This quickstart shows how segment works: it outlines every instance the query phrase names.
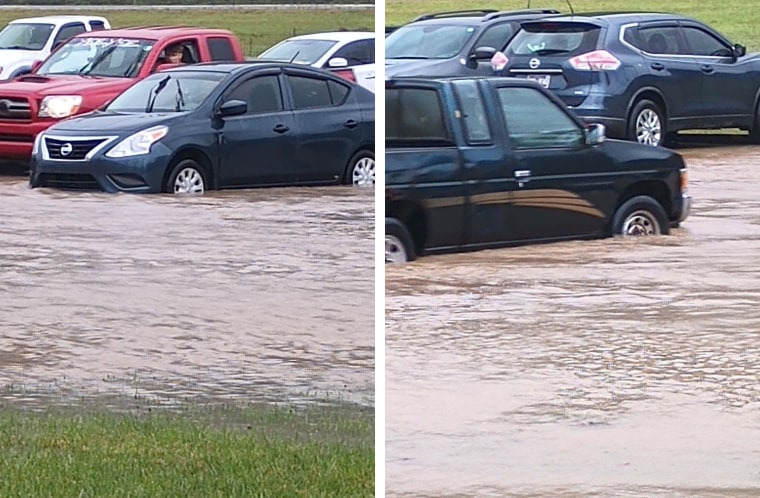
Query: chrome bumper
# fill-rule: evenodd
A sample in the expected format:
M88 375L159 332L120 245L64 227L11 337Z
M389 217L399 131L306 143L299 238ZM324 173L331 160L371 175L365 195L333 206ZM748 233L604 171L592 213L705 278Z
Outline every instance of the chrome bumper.
M682 204L681 213L677 223L679 223L683 221L687 218L690 213L692 204L692 199L690 195L684 193L682 196Z

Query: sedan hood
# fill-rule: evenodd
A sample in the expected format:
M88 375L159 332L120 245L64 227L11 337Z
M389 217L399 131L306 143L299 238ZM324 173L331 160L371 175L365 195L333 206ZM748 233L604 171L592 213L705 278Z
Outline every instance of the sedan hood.
M117 94L132 85L136 80L129 78L108 78L67 75L44 76L32 74L24 76L3 84L0 88L3 95L36 95L41 97L49 95L67 95L89 93L99 90L105 91L112 90Z
M74 136L101 135L118 135L137 132L158 125L167 125L183 117L187 113L115 113L97 111L65 120L49 128L45 134L62 134Z

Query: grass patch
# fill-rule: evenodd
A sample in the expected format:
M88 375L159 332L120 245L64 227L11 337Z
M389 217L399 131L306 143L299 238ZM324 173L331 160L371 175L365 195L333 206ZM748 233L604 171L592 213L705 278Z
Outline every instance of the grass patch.
M0 410L0 496L107 497L353 497L374 496L374 420L372 409L344 405L302 408L279 408L263 405L257 406L190 407L177 412L155 411L129 414L81 408L52 409L44 413L31 412L8 408Z
M570 0L575 12L624 11L639 11L670 12L690 16L706 23L726 36L734 43L740 43L747 46L749 51L760 51L760 31L756 28L760 22L760 9L751 8L748 2L737 0L715 0L708 2L700 0L671 0L666 2L651 0L627 0L623 3L619 0ZM497 3L485 1L464 6L457 0L385 0L386 25L400 25L410 21L415 16L430 12L485 8L497 8L501 10L523 9L528 5L527 0L503 0ZM564 12L569 12L567 2L563 0L532 0L531 6L535 8L541 7L554 8Z
M331 10L302 9L294 10L189 10L179 11L162 9L156 6L137 11L128 10L100 11L93 9L85 12L91 15L100 15L106 17L114 28L133 26L166 25L180 24L190 26L198 26L229 29L238 36L247 56L257 56L265 49L284 39L295 35L329 31L348 30L374 31L374 9L358 10L335 9ZM0 10L0 23L4 25L11 20L19 18L46 15L42 10ZM70 14L83 15L83 11L67 11L62 9L49 12L56 15Z

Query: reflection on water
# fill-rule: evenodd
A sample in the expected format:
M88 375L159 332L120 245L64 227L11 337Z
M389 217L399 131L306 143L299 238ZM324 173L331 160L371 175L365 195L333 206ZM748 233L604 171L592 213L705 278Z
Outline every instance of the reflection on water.
M308 400L328 398L374 404L374 348L373 189L343 188L264 189L224 192L189 198L79 193L27 188L24 178L4 177L0 181L3 210L0 234L0 399L41 399L43 403L57 396L127 393L160 399L192 397L255 400Z
M760 199L758 193L760 150L751 146L683 150L690 168L690 188L695 200L693 215L672 236L646 240L611 239L531 246L430 257L402 267L386 267L386 489L389 496L760 496L760 262Z

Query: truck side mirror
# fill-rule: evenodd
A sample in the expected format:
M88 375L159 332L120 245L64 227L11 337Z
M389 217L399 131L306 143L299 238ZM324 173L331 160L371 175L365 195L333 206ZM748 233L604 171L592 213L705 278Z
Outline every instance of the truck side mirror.
M598 145L604 142L606 138L606 129L605 124L595 123L587 126L584 131L587 145L594 146Z
M737 59L746 55L746 47L740 44L736 44L732 47L733 57L735 59Z

